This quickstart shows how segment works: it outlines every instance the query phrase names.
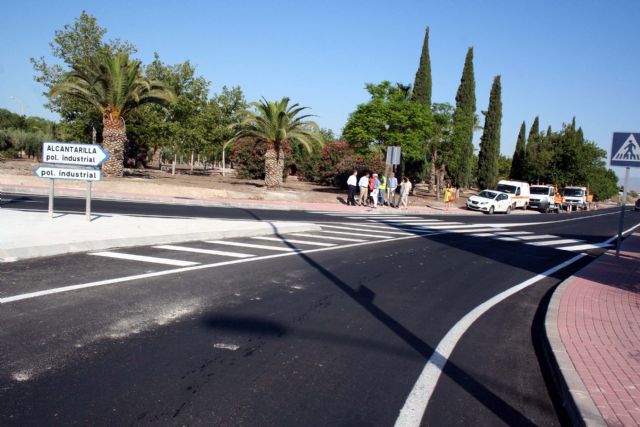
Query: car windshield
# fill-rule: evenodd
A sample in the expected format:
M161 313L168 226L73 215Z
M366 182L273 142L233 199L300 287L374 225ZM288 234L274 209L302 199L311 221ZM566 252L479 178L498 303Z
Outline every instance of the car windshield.
M494 199L496 197L498 193L492 191L484 190L479 193L478 194L479 197L490 199Z
M547 195L549 192L549 187L532 187L534 186L530 187L530 193L532 194L543 195Z
M498 184L496 188L496 190L501 191L506 193L515 194L516 192L517 187L512 185L502 184Z
M564 189L563 194L564 196L575 197L581 197L585 194L584 193L582 189L569 188L565 188L567 189Z

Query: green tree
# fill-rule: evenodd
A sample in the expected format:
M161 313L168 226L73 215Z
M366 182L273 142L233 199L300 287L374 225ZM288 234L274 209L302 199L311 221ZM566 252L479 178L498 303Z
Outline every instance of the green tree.
M542 165L540 157L540 148L541 138L539 128L539 118L537 115L534 120L527 139L525 159L525 168L526 172L525 174L526 180L532 183L537 183L541 182L541 177L544 172L544 165Z
M508 177L515 180L524 180L526 175L525 165L526 153L526 126L524 121L523 121L519 132L516 145L512 159L511 168Z
M429 182L431 191L436 193L438 199L445 182L447 165L451 161L454 151L451 139L453 124L453 118L454 108L451 104L445 103L432 103L433 130L428 149L430 154L430 169L431 167Z
M451 174L454 179L455 185L461 187L469 187L471 180L471 171L473 155L473 131L477 121L476 114L475 79L474 75L473 58L473 49L471 46L468 50L465 60L460 84L456 96L456 107L453 118L453 130L452 141L455 149L454 154L449 165Z
M498 161L498 179L510 179L510 174L512 167L512 159L506 156L500 155Z
M266 144L265 163L265 184L267 188L272 190L280 188L283 181L284 159L283 149L286 144L295 143L302 144L310 150L313 143L319 143L321 139L318 126L314 121L306 120L312 115L299 115L309 107L301 107L297 104L289 105L289 98L285 97L280 102L270 102L263 98L260 102L255 102L251 104L256 110L244 110L240 112L241 120L232 139L248 138Z
M485 117L485 122L483 134L480 143L480 149L478 159L478 183L481 188L494 188L498 180L499 167L498 163L500 154L500 136L502 116L501 85L500 77L498 74L494 79L490 95L489 104Z
M124 150L127 139L126 134L125 119L133 109L145 103L168 104L175 99L175 95L163 83L146 79L141 76L141 67L139 62L130 60L128 54L124 53L113 55L108 52L100 52L87 64L74 66L72 70L66 74L61 82L52 87L49 95L53 98L64 95L79 99L95 108L101 114L103 127L102 134L103 147L110 154L110 158L103 164L105 176L123 177Z
M413 101L425 106L427 109L431 108L432 88L432 84L431 67L429 49L429 27L427 27L425 33L419 65L414 82L412 98Z

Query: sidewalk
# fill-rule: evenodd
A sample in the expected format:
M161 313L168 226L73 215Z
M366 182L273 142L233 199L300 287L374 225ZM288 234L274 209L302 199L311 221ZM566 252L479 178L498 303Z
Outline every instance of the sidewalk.
M54 219L49 219L46 212L28 212L1 208L0 213L0 262L11 262L24 259L120 247L181 242L192 240L219 239L238 237L249 237L279 233L300 232L318 230L319 226L308 223L295 222L245 221L193 218L166 218L117 215L93 215L90 222L86 220L84 214L54 214Z
M563 395L564 405L568 410L574 424L583 424L589 426L640 426L640 233L636 232L624 240L619 258L615 258L615 250L609 251L561 284L555 292L549 305L546 322L547 336L560 374L564 380Z

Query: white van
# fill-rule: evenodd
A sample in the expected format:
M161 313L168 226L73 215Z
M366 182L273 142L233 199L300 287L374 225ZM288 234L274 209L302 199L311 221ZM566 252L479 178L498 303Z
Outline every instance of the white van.
M530 188L528 183L518 181L500 180L496 186L496 190L510 194L513 208L520 208L527 209L530 202Z

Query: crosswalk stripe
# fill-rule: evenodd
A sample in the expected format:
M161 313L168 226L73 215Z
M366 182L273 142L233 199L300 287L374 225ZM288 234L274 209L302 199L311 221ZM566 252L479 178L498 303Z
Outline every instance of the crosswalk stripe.
M506 236L514 236L529 235L533 234L533 232L521 231L509 231L505 232L500 232L496 234L498 234Z
M314 242L302 240L289 239L274 237L261 236L257 236L252 238L254 239L271 241L275 241L285 243L289 243L302 244L316 246L322 246L324 247L335 246L335 244L329 243Z
M374 235L361 233L347 232L341 231L325 230L321 230L318 232L324 233L328 233L342 235L359 236L373 238L373 237L377 238L388 239L395 237L396 236L380 235Z
M582 240L570 239L559 239L561 240L556 240L537 242L530 242L526 244L537 246L545 246L558 245L562 245L571 243L575 243L582 242Z
M517 238L511 237L498 237L494 240L504 241L511 242L521 241Z
M238 247L244 247L248 248L269 250L286 252L290 252L299 251L298 249L293 248L289 248L266 245L253 244L249 243L236 242L228 241L217 240L213 241L206 241L206 243L221 245L233 246Z
M408 232L392 231L389 227L385 227L384 226L385 230L375 230L368 228L358 228L342 226L330 225L323 225L322 228L329 228L343 230L361 231L365 232L376 233L392 234L397 235L404 235L413 234Z
M193 266L200 263L194 262L163 258L122 253L106 251L101 252L97 252L89 253L89 255L106 257L118 259L128 260L152 263L184 267L189 266Z
M554 239L558 238L558 236L552 235L535 235L531 236L522 236L518 238L521 240L527 240L525 241L534 240L550 239Z
M368 230L369 229L397 230L403 230L412 231L416 228L402 224L387 224L389 225L378 223L364 223L355 224L348 222L340 222L338 223L328 223L322 224L326 226L331 226L336 224L346 226L351 226L356 225L360 229Z
M417 228L441 229L460 228L470 228L474 227L476 228L483 225L476 224L468 225L467 225L457 222L450 222L446 223L440 223L433 225L421 225Z
M486 232L488 233L481 233L471 234L471 236L476 237L495 237L498 235L495 233L490 233Z
M353 242L364 242L367 241L363 239L347 238L343 237L325 236L321 236L312 234L300 233L293 233L292 236L301 237L306 237L324 239L335 240Z
M612 244L608 243L598 243L594 244L587 244L571 246L556 248L558 249L568 251L582 251L587 250L596 249L613 246Z
M486 232L490 231L501 230L502 229L490 228L472 228L468 229L444 229L439 231L443 231L455 233L475 233Z
M206 249L187 247L182 246L166 245L161 245L159 246L154 246L154 248L161 249L179 251L194 253L199 253L211 255L217 255L238 258L248 258L253 257L256 255L242 253L222 251Z

